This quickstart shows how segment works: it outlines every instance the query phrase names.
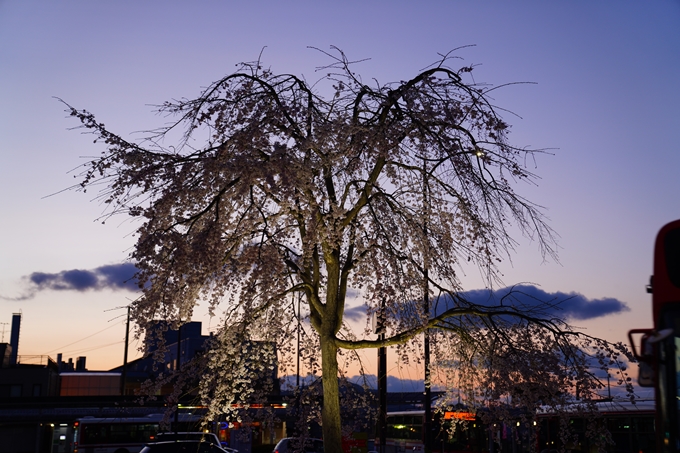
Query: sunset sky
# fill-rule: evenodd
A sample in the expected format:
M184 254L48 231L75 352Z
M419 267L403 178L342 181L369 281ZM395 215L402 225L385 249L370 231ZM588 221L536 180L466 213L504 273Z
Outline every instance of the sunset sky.
M543 260L535 242L522 237L512 261L503 264L504 284L532 284L548 297L567 298L564 315L587 332L614 341L625 341L628 329L652 326L650 300L644 289L652 270L652 243L661 225L680 217L680 143L680 1L448 1L242 2L207 0L198 2L160 1L0 1L0 328L8 342L12 312L23 312L19 355L87 356L88 369L108 369L122 363L124 327L122 307L137 296L121 281L136 224L121 216L101 224L102 206L92 200L96 194L61 191L76 182L77 167L103 150L88 136L82 135L57 98L94 113L107 127L132 140L143 135L133 133L163 125L168 119L156 115L152 106L172 98L193 97L211 82L233 71L237 63L259 58L274 70L318 79L316 68L328 63L327 57L310 46L325 50L337 45L353 60L369 59L355 67L365 80L396 81L408 79L452 49L467 46L455 52L462 66L474 66L474 80L494 85L517 82L494 92L495 103L509 110L503 117L512 125L510 140L515 145L549 150L526 165L541 177L537 186L519 185L516 191L542 206L559 236L559 262ZM477 270L469 269L463 281L468 290L483 289ZM194 320L203 322L205 333L218 322L199 311ZM403 374L396 377L418 379L418 375Z

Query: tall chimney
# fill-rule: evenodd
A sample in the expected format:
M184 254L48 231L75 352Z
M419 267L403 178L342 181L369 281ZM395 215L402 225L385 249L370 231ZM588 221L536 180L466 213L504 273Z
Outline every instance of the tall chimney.
M12 322L10 344L12 348L10 359L10 365L16 365L17 363L19 341L19 337L22 313L14 313L12 318Z

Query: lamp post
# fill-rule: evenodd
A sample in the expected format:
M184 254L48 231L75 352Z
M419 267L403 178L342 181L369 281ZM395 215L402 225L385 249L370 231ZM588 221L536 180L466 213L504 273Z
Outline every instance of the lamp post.
M432 444L430 439L432 418L431 410L430 355L430 346L429 329L425 329L424 334L424 393L423 397L424 415L424 420L423 427L425 452L428 453L432 450ZM425 156L423 156L423 227L424 243L429 245L429 241L427 240L428 230L427 222L429 213L429 206L427 194L428 187L427 174L427 162ZM423 308L426 321L429 321L430 314L429 297L429 272L428 253L423 250L424 264L423 276L424 280L423 285Z
M387 349L384 345L378 348L378 385L379 407L379 432L380 446L379 453L386 453L387 423L387 358ZM377 317L375 334L377 332L379 341L384 341L386 329L385 321L386 319L385 304L384 298L381 303L380 311Z
M180 324L178 328L177 339L177 348L176 352L177 356L176 361L176 373L179 374L181 363L181 334L182 324L180 320ZM175 434L177 439L179 417L179 395L178 393L177 402L177 406L175 410L174 419ZM177 383L176 381L176 385L180 385ZM179 381L179 376L177 378Z

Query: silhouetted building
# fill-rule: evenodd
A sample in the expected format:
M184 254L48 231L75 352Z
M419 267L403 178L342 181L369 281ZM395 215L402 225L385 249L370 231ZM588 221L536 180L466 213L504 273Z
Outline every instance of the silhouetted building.
M149 346L144 356L130 362L111 369L110 372L118 373L125 376L124 395L135 395L141 387L142 383L157 376L161 372L174 370L177 366L178 351L180 366L187 363L199 354L205 351L210 336L201 334L202 322L189 322L183 325L179 331L168 328L166 321L158 321L158 328L151 334L159 337L151 341L147 341ZM154 356L161 346L165 351L160 362L156 362ZM161 394L171 393L171 386L169 385L161 390Z
M9 398L58 396L59 392L59 370L56 363L48 356L18 356L19 336L21 321L21 313L14 313L12 319L12 326L10 344L4 343L0 344L0 398Z
M58 354L56 361L48 356L30 356L18 354L20 314L13 316L11 343L0 343L0 453L36 451L68 452L71 448L68 439L72 439L75 421L84 417L136 417L162 413L167 409L163 396L172 392L172 382L159 390L161 398L141 404L135 391L141 387L142 382L155 378L160 373L175 370L179 361L180 366L205 353L209 347L210 335L201 335L201 322L191 322L184 325L180 331L169 329L160 322L158 331L164 344L160 363L154 363L154 353L159 352L159 343L152 344L145 356L109 371L87 371L85 357L63 359L63 354ZM277 371L276 366L265 379L267 388L274 387L272 403L280 401ZM220 430L232 429L229 420L214 420ZM264 343L250 342L246 350L263 347ZM125 374L125 387L121 386ZM266 347L276 347L267 342ZM189 401L193 396L183 396ZM250 443L248 447L244 452L250 451Z
M178 358L178 352L180 368L205 352L210 347L209 342L212 335L201 335L202 327L202 322L189 322L183 325L180 330L168 328L166 321L158 321L157 329L151 335L157 336L154 341L147 341L148 348L144 356L128 363L111 369L110 372L120 373L125 376L125 386L124 395L134 395L141 387L142 383L157 376L161 372L171 372L177 368ZM278 378L278 368L274 367L270 375L266 378L272 389L272 394L280 395L280 386ZM169 384L159 390L161 395L171 393L173 384ZM262 347L263 343L254 341L247 346L248 349ZM162 360L156 363L157 353L160 348L163 348ZM268 347L276 347L275 344L267 344ZM255 385L264 385L264 383L255 383Z
M3 366L0 370L0 398L35 397L57 396L59 393L59 371L56 363L49 356L17 356L17 363L14 365ZM2 344L0 350L10 345Z
M120 395L120 384L121 374L116 372L62 372L60 375L60 396L116 396Z

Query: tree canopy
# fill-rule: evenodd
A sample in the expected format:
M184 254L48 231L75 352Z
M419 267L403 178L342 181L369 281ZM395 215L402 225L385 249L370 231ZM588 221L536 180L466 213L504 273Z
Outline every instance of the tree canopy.
M398 344L418 350L418 335L429 330L441 377L470 408L518 406L534 410L541 404L563 404L576 394L585 402L600 384L592 371L594 357L601 368L621 364L622 345L612 345L572 330L563 320L546 316L541 303L529 309L507 301L489 305L475 304L464 299L459 275L467 269L479 269L490 286L498 283L497 263L510 257L516 244L512 230L531 238L546 256L555 256L555 241L540 208L516 192L517 183L534 181L535 176L524 164L538 151L509 144L509 127L490 97L493 87L475 84L469 66L453 69L448 55L408 80L394 83L364 82L341 50L324 53L330 60L316 84L291 74L277 74L258 62L242 64L237 71L211 84L196 98L165 102L158 110L175 118L167 127L149 132L145 140L133 143L110 131L86 110L68 109L105 147L102 156L87 163L79 188L100 187L99 198L110 205L110 214L125 213L142 219L131 260L136 264L143 296L133 304L133 317L144 332L158 319L186 322L200 301L223 317L213 348L206 357L202 393L213 415L253 401L252 373L270 370L278 359L270 348L251 348L252 341L275 342L284 371L295 354L297 319L293 301L302 300L310 323L303 336L302 355L321 371L323 383L322 426L327 453L340 452L341 421L338 356L342 351ZM387 336L380 341L368 330L356 333L347 327L348 292L356 292L369 317L385 303ZM244 354L256 359L245 367Z

